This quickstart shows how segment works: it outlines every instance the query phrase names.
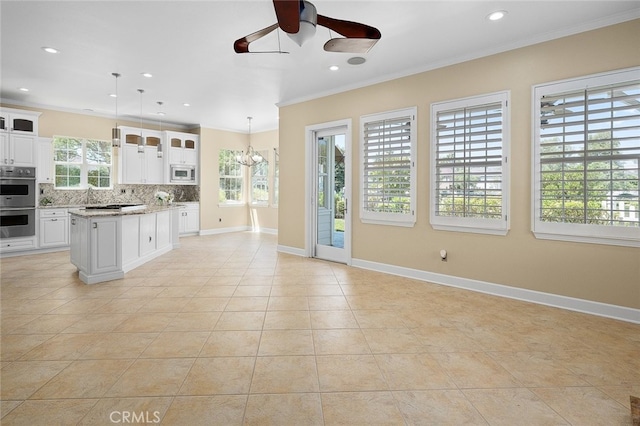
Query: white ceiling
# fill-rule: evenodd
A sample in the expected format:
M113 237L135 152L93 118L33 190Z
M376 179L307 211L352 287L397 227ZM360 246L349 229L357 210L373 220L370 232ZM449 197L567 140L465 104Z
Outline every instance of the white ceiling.
M247 132L247 116L253 116L252 131L277 129L278 106L362 86L640 17L640 4L637 0L605 1L476 1L313 0L319 14L339 19L361 22L379 28L383 38L365 55L325 52L321 46L330 38L329 29L318 27L314 39L298 48L283 32L277 31L251 45L251 50L277 50L279 45L290 54L236 54L233 50L234 40L276 23L272 0L194 1L2 1L0 5L1 21L1 97L3 102L27 106L49 107L111 117L115 116L115 100L108 95L115 92L114 71L122 75L118 80L118 115L136 119L140 116L140 88L146 90L142 97L142 116L145 121L156 123L158 110L165 112L164 121L191 127L197 126ZM485 16L499 8L508 11L506 19L491 23ZM364 56L366 63L357 67L346 62L351 56ZM42 51L43 46L54 46L61 52L54 55ZM142 72L152 72L153 78L141 77ZM328 67L335 64L341 68L330 72ZM29 92L18 91L20 87L28 88Z

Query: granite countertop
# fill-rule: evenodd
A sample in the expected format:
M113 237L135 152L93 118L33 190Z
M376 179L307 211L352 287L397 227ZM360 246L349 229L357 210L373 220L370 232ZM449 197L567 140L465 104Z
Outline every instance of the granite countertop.
M144 209L129 211L103 210L85 210L84 206L69 207L69 213L81 217L94 217L136 215L154 213L167 210L179 209L182 205L178 204L162 205L149 205ZM57 206L59 208L63 207Z

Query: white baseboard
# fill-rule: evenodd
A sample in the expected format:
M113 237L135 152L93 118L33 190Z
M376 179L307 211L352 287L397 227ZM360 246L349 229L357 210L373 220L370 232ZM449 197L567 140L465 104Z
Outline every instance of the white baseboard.
M265 233L263 234L277 235L278 233L278 229L268 228L263 228L261 227L257 229L254 228L250 229L254 232Z
M353 259L352 266L361 268L415 279L488 294L554 307L640 324L640 309L630 308L547 293L486 282L402 267L363 260ZM295 248L298 252L291 254L297 254L300 250ZM281 251L279 246L277 251Z
M280 245L277 246L277 251L281 253L289 254L304 257L306 257L306 251L303 249L292 247Z
M235 232L250 231L252 227L246 226L238 226L240 227L219 228L215 229L201 230L199 231L199 235L203 236L208 235L213 235L229 233Z

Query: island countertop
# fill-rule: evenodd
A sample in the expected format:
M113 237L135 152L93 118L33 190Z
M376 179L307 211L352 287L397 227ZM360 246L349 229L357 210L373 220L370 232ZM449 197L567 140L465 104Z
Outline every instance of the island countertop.
M180 209L183 205L179 204L159 205L147 205L144 209L128 211L107 210L95 209L87 209L84 207L69 208L69 214L84 217L97 217L114 216L137 215L147 214L170 210Z

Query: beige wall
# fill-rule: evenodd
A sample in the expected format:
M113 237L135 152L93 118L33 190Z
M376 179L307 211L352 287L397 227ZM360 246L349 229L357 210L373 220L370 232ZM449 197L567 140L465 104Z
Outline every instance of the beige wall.
M266 207L251 208L247 205L231 206L220 206L218 202L219 176L218 161L219 149L225 149L246 150L249 143L249 135L220 130L200 128L201 153L201 231L225 229L257 225L264 229L278 229L278 209L272 206ZM251 134L251 142L254 149L272 151L278 144L278 131L273 131Z
M304 164L305 126L347 118L353 119L353 193L352 254L353 258L443 274L640 309L640 249L634 248L537 240L531 231L531 87L535 84L640 65L640 19L625 23L439 69L355 90L280 108L280 148L281 180L279 245L303 250L305 244L304 213L305 175ZM511 229L507 236L494 236L433 230L429 223L429 155L430 103L493 92L511 90ZM359 191L359 119L362 115L412 106L418 106L418 186L417 222L414 228L403 228L360 223L358 207ZM441 262L438 252L444 248L449 252L448 262Z

